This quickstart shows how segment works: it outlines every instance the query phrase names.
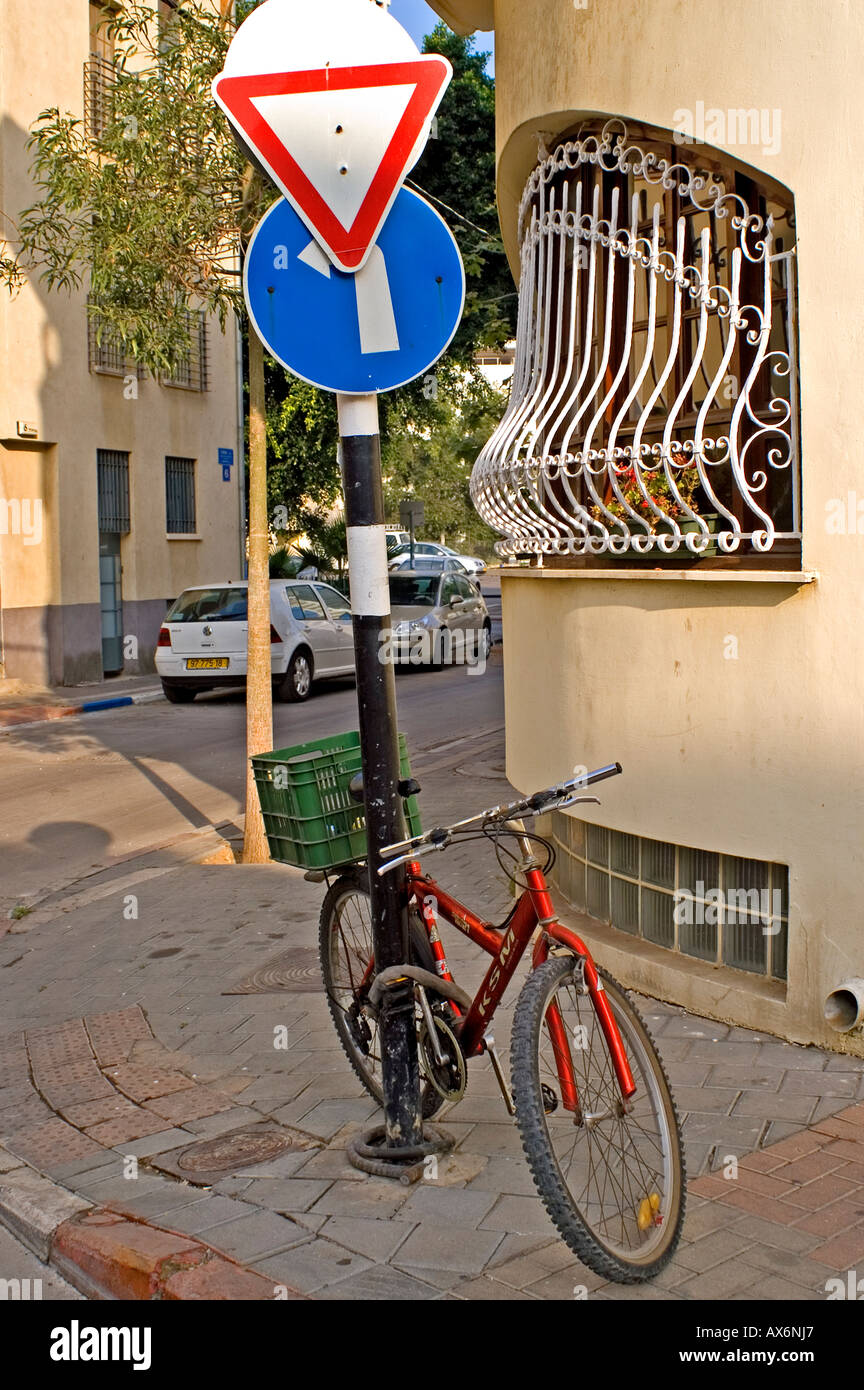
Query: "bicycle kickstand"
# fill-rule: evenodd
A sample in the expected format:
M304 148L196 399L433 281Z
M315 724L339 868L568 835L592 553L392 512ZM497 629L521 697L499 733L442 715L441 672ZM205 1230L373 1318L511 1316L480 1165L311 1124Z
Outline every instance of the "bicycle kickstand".
M515 1116L516 1110L514 1102L504 1074L493 1036L487 1033L483 1038L485 1049L489 1055L492 1066L510 1116Z

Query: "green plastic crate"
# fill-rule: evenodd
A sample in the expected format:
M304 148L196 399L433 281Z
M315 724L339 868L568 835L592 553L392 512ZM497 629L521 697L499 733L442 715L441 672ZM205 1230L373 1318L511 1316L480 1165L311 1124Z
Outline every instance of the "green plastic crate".
M360 737L357 731L350 732L255 756L251 760L271 856L275 860L304 868L333 868L368 857L364 807L350 796L349 783L361 770ZM421 820L415 797L403 801L410 836L421 834ZM399 735L400 777L410 778L410 767L404 734Z

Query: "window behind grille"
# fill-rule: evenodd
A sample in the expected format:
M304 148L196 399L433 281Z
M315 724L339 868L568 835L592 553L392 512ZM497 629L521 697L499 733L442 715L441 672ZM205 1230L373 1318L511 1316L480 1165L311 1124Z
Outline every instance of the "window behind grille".
M163 385L201 392L208 390L208 345L207 322L203 312L189 309L186 313L186 321L189 338L189 348L180 358L176 364L172 373L161 378Z
M99 449L97 455L99 531L103 533L126 534L130 531L129 469L129 453L120 451Z
M167 531L170 534L194 534L196 530L195 475L195 459L167 455L165 462Z
M480 514L506 538L496 546L504 554L535 553L569 564L702 562L708 566L740 564L793 568L800 562L800 533L794 207L791 193L706 146L677 147L669 133L633 130L614 120L587 122L539 165L527 183L519 214L522 269L516 358L508 410L474 466L471 492Z

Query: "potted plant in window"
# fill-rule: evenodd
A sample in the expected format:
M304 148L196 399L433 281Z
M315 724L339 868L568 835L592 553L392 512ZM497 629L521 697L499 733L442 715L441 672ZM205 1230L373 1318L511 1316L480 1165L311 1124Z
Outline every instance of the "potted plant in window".
M674 493L665 469L659 461L656 467L637 470L633 463L615 473L618 490L628 505L646 525L650 534L660 535L673 533L673 522L683 534L702 532L701 525L689 514L696 513L712 534L717 530L718 513L701 513L697 501L700 485L698 466L677 450L671 455L675 468L673 475L678 496ZM636 534L643 533L625 506L621 503L609 483L604 500L606 511L629 525ZM692 552L683 541L676 552L670 552L670 558L688 561L717 554L717 542L712 539L704 550ZM596 506L592 511L596 519L608 524L608 517ZM653 548L645 557L654 561L666 552ZM648 497L662 515L652 510Z

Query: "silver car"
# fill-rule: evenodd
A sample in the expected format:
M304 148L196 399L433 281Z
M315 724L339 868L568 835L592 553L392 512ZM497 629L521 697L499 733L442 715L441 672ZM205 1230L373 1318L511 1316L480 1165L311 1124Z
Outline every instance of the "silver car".
M428 559L435 557L447 557L457 560L470 574L484 574L487 568L486 562L479 557L468 556L456 551L449 547L438 543L425 541L414 541L414 560L423 563ZM395 560L400 559L407 553L410 557L411 549L410 544L403 544L394 549L390 550L388 558L391 563Z
M392 656L397 664L438 666L451 663L477 665L485 663L492 645L491 622L485 602L478 585L467 575L449 571L440 573L420 569L392 571L389 577L392 630Z

